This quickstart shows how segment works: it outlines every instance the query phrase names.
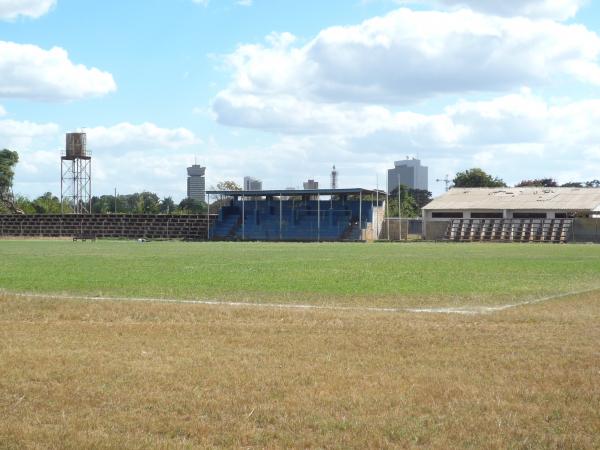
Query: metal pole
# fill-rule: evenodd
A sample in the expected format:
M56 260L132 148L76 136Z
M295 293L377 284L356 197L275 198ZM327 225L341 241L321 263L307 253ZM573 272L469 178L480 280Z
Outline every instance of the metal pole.
M379 193L378 178L378 174L376 177L376 199L377 213L375 218L376 220L376 238L378 241L379 237Z
M280 207L279 216L279 239L281 242L282 238L282 195L280 191L279 198Z
M207 241L210 241L210 194L207 194Z
M399 173L397 174L398 180L398 203L399 209L398 213L399 225L399 237L398 241L401 241L401 190L400 175Z
M64 200L63 194L64 174L64 159L63 161L61 157L61 214L64 214Z
M387 240L390 241L390 226L389 205L389 176L387 177L386 186L386 214L387 222L386 220L387 228Z
M359 226L360 240L362 240L362 191L361 189L359 196Z
M242 196L242 240L245 240L245 198L246 197Z
M320 193L318 193L317 196L317 210L318 214L317 221L317 240L320 241Z
M88 193L89 199L89 214L92 214L92 179L91 175L92 171L91 164L91 158L88 163L88 167L89 173L88 171L87 177L89 181L88 187L89 191Z

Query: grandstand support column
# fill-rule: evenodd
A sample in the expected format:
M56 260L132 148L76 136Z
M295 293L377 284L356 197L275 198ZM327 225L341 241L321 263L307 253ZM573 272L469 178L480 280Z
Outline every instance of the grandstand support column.
M282 195L280 192L279 197L279 240L282 241L282 199Z
M387 218L386 222L387 228L386 226L387 232L387 240L389 243L390 239L390 226L389 205L389 178L388 176L388 180L386 183L386 218Z
M320 241L320 195L318 192L317 197L317 215L318 213L317 222L317 240Z
M245 198L242 194L242 239L244 242L245 238Z
M362 240L362 191L361 189L359 196L359 226L360 240Z
M210 194L207 194L207 241L210 241Z

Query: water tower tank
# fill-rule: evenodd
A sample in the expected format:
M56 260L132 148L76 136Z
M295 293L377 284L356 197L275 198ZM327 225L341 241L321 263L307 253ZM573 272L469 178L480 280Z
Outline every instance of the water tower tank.
M83 157L87 156L86 153L86 133L66 133L66 156L72 158Z

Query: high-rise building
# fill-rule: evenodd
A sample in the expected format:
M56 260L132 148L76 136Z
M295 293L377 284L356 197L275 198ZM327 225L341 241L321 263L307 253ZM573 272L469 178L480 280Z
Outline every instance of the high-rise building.
M428 167L421 165L421 161L414 158L401 161L394 162L395 168L388 170L388 188L389 192L396 190L400 184L408 187L409 189L428 190Z
M205 202L205 174L206 168L201 166L197 164L195 164L187 168L187 172L188 176L187 181L187 197L204 202Z
M245 176L247 177L244 177L244 190L247 191L261 191L262 189L262 181L258 179L249 176Z
M309 180L303 183L303 188L306 190L317 190L319 185L320 184L316 181L312 179L309 179Z

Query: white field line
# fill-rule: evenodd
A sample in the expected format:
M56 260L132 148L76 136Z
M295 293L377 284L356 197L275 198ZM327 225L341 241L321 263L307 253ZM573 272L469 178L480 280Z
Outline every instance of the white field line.
M14 293L0 288L0 295L7 295L24 298L52 299L57 300L81 300L93 302L136 302L159 303L188 304L211 306L220 306L246 308L306 310L350 311L384 313L402 313L445 314L474 315L489 314L528 305L537 304L563 298L585 294L600 290L600 288L594 288L585 290L573 291L515 303L497 306L474 306L430 308L403 308L334 306L320 305L237 302L210 300L193 300L154 298L115 297L73 295L22 293Z

